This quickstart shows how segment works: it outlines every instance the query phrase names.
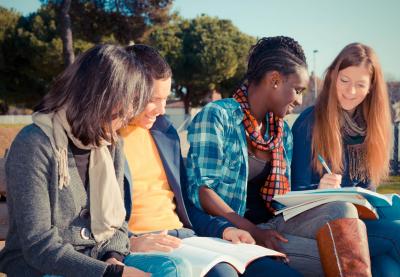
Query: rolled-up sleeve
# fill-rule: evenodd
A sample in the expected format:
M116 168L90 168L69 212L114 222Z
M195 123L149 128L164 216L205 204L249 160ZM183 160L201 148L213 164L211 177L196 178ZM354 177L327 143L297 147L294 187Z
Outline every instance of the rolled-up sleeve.
M224 141L224 131L221 112L215 107L211 105L206 107L195 116L188 129L188 140L190 144L187 160L187 173L189 182L188 187L188 195L191 201L200 209L202 209L199 197L199 188L202 186L206 186L214 190L216 189L222 178L222 172Z

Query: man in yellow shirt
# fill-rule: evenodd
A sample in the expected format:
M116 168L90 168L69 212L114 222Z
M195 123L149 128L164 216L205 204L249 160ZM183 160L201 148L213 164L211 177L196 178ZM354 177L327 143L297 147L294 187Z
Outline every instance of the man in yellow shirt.
M234 242L254 243L254 240L248 232L237 228L224 218L211 216L196 207L188 200L186 190L186 173L181 154L178 134L168 119L164 116L165 112L166 101L170 93L172 72L169 66L156 50L148 46L142 45L135 45L137 51L142 51L143 62L149 74L153 79L153 91L149 93L151 98L144 111L119 132L124 139L124 150L127 160L127 165L125 169L125 202L129 230L135 235L131 237L131 252L171 251L180 245L180 239L196 235L217 237ZM264 257L250 264L243 276L267 276L266 267L275 276L297 276L297 273L282 263ZM229 265L225 263L217 264L206 276L238 276L237 272Z

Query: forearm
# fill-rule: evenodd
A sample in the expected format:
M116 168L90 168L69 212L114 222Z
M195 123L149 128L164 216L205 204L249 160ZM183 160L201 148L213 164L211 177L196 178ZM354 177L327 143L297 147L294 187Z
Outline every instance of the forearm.
M129 253L130 245L130 241L128 235L127 223L125 221L122 226L118 229L115 231L114 235L110 238L108 243L102 248L101 248L98 256L102 259L104 260L104 256L108 253L116 252L124 256L128 255Z
M256 232L258 228L251 222L245 218L239 215L228 205L225 202L216 192L206 186L202 186L199 190L199 195L201 204L204 210L208 213L214 216L220 216L225 218L233 224L238 228L248 231L252 235Z

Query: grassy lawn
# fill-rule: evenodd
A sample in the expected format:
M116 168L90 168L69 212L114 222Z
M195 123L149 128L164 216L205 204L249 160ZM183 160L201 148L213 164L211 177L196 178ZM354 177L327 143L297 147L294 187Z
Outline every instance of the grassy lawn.
M0 158L4 156L5 152L5 149L9 148L11 144L11 143L15 136L19 131L21 129L26 125L23 124L0 124Z
M18 127L16 128L21 128L25 126L27 124L0 124L0 129L5 128L14 128Z
M380 185L377 192L385 194L390 193L399 193L400 195L400 176L390 176L388 180Z

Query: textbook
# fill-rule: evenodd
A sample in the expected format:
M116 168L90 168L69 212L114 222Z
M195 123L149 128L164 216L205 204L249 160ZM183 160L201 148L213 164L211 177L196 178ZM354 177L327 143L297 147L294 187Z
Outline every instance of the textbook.
M354 203L358 210L360 218L367 219L400 219L400 196L397 194L390 194L384 195L365 189L357 187L345 187L347 188L329 189L323 189L299 191L293 191L283 195L275 195L274 200L285 206L284 208L275 212L275 214L282 214L285 220L287 220L305 211L329 202L340 201Z
M244 272L248 264L260 257L267 256L272 256L285 257L285 254L261 246L241 243L237 244L234 244L228 241L217 238L203 237L192 237L183 239L180 247L169 253L162 253L168 255L182 258L191 265L192 273L192 277L202 277L212 268L217 264L223 262L229 263L231 265L240 273Z

